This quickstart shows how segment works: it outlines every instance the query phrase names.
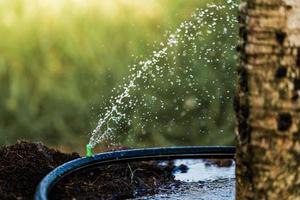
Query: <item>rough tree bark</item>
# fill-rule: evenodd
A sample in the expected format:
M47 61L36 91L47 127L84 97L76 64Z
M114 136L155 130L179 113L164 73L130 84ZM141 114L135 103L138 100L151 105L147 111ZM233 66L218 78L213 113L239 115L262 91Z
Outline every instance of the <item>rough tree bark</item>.
M252 199L282 199L286 200L293 199L300 199L300 80L300 0L245 0L241 3L239 16L240 24L240 41L238 47L240 54L240 65L238 69L239 78L238 85L238 90L235 100L235 108L238 120L237 137L237 168L236 172L237 178L237 200Z

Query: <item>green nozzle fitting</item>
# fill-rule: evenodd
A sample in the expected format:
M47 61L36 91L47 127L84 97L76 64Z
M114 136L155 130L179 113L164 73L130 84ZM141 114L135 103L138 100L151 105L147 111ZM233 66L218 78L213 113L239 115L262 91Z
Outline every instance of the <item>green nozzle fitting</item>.
M93 156L92 147L92 145L91 144L87 144L86 147L86 156L89 157Z

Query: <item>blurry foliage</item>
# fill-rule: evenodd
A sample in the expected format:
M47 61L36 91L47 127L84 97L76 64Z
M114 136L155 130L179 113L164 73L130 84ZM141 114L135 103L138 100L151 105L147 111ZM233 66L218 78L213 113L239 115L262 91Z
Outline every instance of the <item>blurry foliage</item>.
M39 140L49 144L69 146L74 149L88 141L88 134L95 126L99 114L104 112L104 107L112 93L112 89L123 82L123 78L130 74L128 65L145 59L165 37L165 31L173 30L197 8L204 6L209 1L197 0L117 0L113 1L99 0L80 1L40 0L23 1L19 0L0 1L0 137L1 144L12 143L21 138ZM125 127L121 132L130 132L121 138L122 144L135 146L196 145L232 144L233 139L234 120L231 99L212 101L200 91L193 93L182 102L173 102L171 93L160 93L154 89L146 93L156 93L168 103L166 110L162 111L156 106L150 111L159 115L162 120L151 120L151 127L143 129ZM232 67L224 69L207 66L202 68L203 63L194 62L194 65L199 65L199 70L194 75L201 86L212 95L216 93L224 93L223 97L232 95L234 90L234 59L231 60ZM199 120L199 113L208 112L212 113L212 119ZM225 38L220 38L225 45L232 46L235 42L235 38ZM177 96L184 95L184 87L170 88L170 91L176 91ZM143 119L143 108L137 108L142 116L135 116L133 126ZM195 98L201 99L201 106L190 109ZM214 79L222 83L221 90L216 90L219 86L211 84ZM216 41L213 34L206 41ZM221 52L216 52L215 58L220 57ZM192 59L187 56L181 61ZM180 106L179 112L173 109ZM230 51L228 57L234 57ZM176 115L184 111L184 115ZM156 134L156 128L161 132ZM139 91L143 94L143 88Z

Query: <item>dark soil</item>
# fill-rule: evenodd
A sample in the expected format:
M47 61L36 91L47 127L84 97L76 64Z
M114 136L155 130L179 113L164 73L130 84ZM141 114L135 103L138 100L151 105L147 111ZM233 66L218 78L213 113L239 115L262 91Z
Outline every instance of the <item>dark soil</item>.
M171 161L166 165L162 165L156 161L141 161L139 162L119 163L96 167L92 169L81 170L67 177L52 189L50 199L117 199L125 199L157 193L161 187L168 185L175 182L172 172L174 167Z
M124 199L158 192L158 188L171 183L176 183L172 171L174 168L172 162L162 165L156 161L142 161L144 162L119 163L103 166L99 166L92 169L88 169L77 172L67 176L55 187L51 190L51 199ZM79 157L78 153L69 154L65 154L53 149L44 146L40 143L32 143L24 141L20 141L16 144L11 146L2 147L0 150L0 199L6 200L15 199L33 199L36 187L45 175L61 164Z
M53 149L48 148L40 143L31 143L24 141L19 141L15 145L3 147L0 150L0 200L21 199L33 199L36 187L43 177L52 170L58 166L66 162L79 157L78 153L69 154L65 154L60 152Z
M205 160L205 165L208 166L215 165L213 166L222 167L229 167L233 165L233 160L231 159L205 159L204 162Z

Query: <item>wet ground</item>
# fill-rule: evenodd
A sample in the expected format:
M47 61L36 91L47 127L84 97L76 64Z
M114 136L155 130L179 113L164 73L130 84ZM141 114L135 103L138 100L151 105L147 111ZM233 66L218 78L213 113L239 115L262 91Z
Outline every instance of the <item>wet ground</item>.
M220 167L215 165L210 164L204 160L198 159L193 159L191 160L176 160L175 163L176 167L174 173L175 179L180 181L180 184L172 185L159 189L161 190L157 194L150 196L135 198L135 200L162 200L166 199L179 200L199 200L221 200L235 200L235 166L234 162L231 166L224 167ZM187 168L182 166L187 166Z

